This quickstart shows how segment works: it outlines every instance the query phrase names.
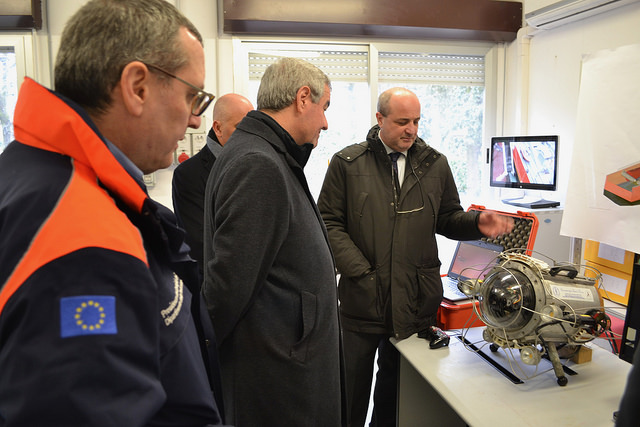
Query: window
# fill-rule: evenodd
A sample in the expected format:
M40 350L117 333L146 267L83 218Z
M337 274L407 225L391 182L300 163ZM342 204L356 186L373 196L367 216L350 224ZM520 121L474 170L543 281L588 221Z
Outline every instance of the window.
M370 127L374 124L377 98L382 91L395 86L403 86L415 92L422 103L422 115L418 134L426 143L447 155L463 201L476 202L482 194L486 171L483 156L483 143L495 130L486 128L487 84L486 61L493 56L486 54L495 46L488 44L432 46L426 43L412 44L373 43L352 44L276 43L235 40L234 68L247 74L239 74L236 91L246 94L255 103L260 80L266 67L283 55L300 57L318 66L329 76L332 82L331 106L327 111L329 130L322 133L317 147L313 152L305 170L312 194L317 198L320 191L328 163L334 153L348 145L363 141Z
M385 52L379 52L379 93L394 86L402 86L414 91L420 100L422 107L418 135L428 144L446 155L450 164L459 192L469 198L476 198L480 196L482 183L481 168L477 167L483 163L482 157L483 125L485 88L484 83L485 75L484 56Z
M243 57L248 61L246 66L248 86L246 93L255 105L261 77L268 66L282 56L297 57L308 61L322 69L330 78L332 85L331 104L326 113L328 124L328 130L321 133L318 145L313 151L305 168L305 174L312 194L317 200L325 175L327 166L333 154L348 145L364 140L371 123L371 117L369 79L369 54L367 46L353 45L327 46L312 44L262 43L261 42L243 44Z
M0 46L0 129L1 133L0 142L0 152L14 139L13 134L13 124L12 120L17 98L17 89L16 56L14 46Z
M30 54L31 50L31 35L0 35L0 153L14 139L13 130L13 117L19 89L21 83L26 75L32 74L33 64Z

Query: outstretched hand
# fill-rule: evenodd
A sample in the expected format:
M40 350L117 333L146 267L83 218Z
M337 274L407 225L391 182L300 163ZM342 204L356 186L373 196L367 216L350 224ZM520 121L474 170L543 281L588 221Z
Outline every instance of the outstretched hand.
M478 230L485 236L491 238L496 238L501 235L510 233L513 229L514 225L514 221L512 217L492 212L483 211L479 214L478 223Z

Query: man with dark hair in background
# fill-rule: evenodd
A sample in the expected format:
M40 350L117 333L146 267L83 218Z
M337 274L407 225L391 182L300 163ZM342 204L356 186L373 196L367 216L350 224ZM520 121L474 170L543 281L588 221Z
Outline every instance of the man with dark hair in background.
M174 171L172 181L172 195L174 210L179 223L186 231L186 240L190 247L190 255L197 261L200 277L203 278L203 237L204 195L208 176L216 159L237 125L248 112L253 110L253 106L247 98L239 94L229 93L217 99L213 108L213 122L208 134L206 144L198 153L178 165Z
M55 70L55 93L28 78L22 83L14 117L16 139L0 154L0 424L16 426L54 425L59 426L205 426L222 424L221 409L215 402L213 389L219 398L219 377L213 332L201 299L196 264L189 258L183 234L170 210L148 198L142 175L171 165L174 150L188 127L199 128L201 115L214 97L204 91L204 49L199 31L173 6L164 0L92 0L80 8L68 22L62 34Z

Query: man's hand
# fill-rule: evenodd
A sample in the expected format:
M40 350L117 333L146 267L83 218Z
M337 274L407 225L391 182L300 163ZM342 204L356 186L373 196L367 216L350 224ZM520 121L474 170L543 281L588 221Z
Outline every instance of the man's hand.
M479 214L478 223L478 228L481 233L487 237L492 238L496 238L501 235L510 233L514 226L514 221L512 217L498 214L494 212L483 211Z

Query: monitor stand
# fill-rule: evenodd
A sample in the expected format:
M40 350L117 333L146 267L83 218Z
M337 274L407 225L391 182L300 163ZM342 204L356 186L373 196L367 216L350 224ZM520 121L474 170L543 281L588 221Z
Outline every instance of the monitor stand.
M535 197L527 196L523 196L525 197L510 199L502 199L502 202L510 205L532 209L551 208L560 206L560 202L543 199Z

